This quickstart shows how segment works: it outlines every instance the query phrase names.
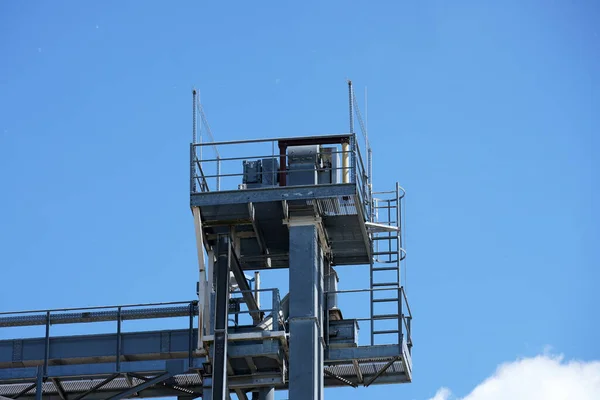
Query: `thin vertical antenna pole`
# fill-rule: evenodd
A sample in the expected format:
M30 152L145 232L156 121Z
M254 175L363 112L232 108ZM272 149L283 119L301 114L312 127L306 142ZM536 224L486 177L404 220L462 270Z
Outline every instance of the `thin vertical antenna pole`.
M353 134L354 132L354 121L353 100L353 92L352 81L348 79L348 85L349 105L349 125L350 131L349 133Z
M192 117L193 121L192 125L192 143L190 147L190 190L192 193L196 192L196 184L195 179L196 172L195 160L196 150L195 146L196 141L197 121L197 101L196 90L194 89L192 90L193 98L193 110Z
M194 144L196 144L197 136L197 93L195 89L192 90L193 98L193 120L192 135L193 133L192 142Z
M348 80L349 107L349 112L350 132L351 136L350 141L350 148L351 152L350 157L350 170L351 174L350 182L356 183L356 164L355 166L356 158L356 147L356 140L354 136L354 116L353 101L354 99L353 94L353 90L352 81Z

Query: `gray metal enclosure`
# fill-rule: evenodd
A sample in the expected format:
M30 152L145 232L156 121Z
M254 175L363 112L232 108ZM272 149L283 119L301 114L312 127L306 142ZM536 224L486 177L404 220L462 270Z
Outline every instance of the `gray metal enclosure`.
M405 255L402 238L404 190L397 184L388 192L373 192L370 171L371 149L365 147L369 161L366 169L356 133L318 136L196 143L196 96L194 92L194 140L190 147L190 201L198 249L197 299L188 302L0 313L0 329L37 325L46 329L44 337L0 340L0 396L13 399L36 398L70 400L175 397L179 399L273 399L276 390L289 390L289 400L323 399L324 387L404 383L412 381L411 313L401 281L401 268ZM114 333L71 336L52 336L53 325L89 323L101 321L114 323ZM166 318L184 319L183 328L123 333L122 325L125 321L146 319L160 321ZM345 268L362 268L369 277L369 285L363 289L341 290ZM369 300L368 315L353 315L354 309L341 306L344 295L364 294ZM261 278L276 270L288 271L289 293L283 293L282 287L261 287Z

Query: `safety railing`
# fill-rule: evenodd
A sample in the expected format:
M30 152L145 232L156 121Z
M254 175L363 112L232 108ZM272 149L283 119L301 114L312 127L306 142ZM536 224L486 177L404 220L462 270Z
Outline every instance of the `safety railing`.
M404 288L400 286L396 288L352 289L326 292L326 294L337 294L338 296L349 294L362 294L369 295L375 293L385 296L391 294L398 299L397 306L387 314L381 314L374 318L370 317L356 317L353 315L344 314L344 319L353 319L360 323L369 322L365 325L369 331L372 320L383 321L389 321L391 324L387 332L383 330L380 332L387 333L392 336L396 335L396 339L390 339L384 343L375 343L373 336L368 331L370 339L368 344L372 346L378 344L397 344L401 346L405 343L410 353L413 345L412 336L412 314ZM357 301L353 301L354 307L352 308L355 312L369 314L368 308L361 312L360 306L355 306L362 303ZM342 306L341 309L349 309ZM342 303L341 299L337 301Z
M280 295L278 288L268 288L266 289L253 289L245 291L241 290L237 290L230 293L229 322L233 323L234 328L244 324L244 320L240 321L240 317L259 312L261 323L258 324L267 330L278 331L282 325L283 319ZM267 293L271 295L270 308L261 308L259 305L259 311L251 310L246 307L242 310L242 305L246 305L243 297L244 293L249 293L255 296L258 294ZM248 325L251 325L251 320L247 318Z
M328 136L261 139L216 142L194 143L190 144L190 190L191 194L230 190L268 188L287 186L301 186L297 183L290 182L290 176L313 172L320 176L329 176L322 181L313 184L355 183L357 187L366 216L370 220L372 205L368 175L355 134L341 134ZM328 150L322 153L324 163L305 168L289 168L290 155L285 150L303 143L320 144ZM245 182L249 172L244 170L244 163L248 164L253 162L263 162L268 165L253 176L258 179L250 183Z
M194 332L194 320L198 313L198 301L182 301L178 302L148 303L111 306L104 306L35 310L12 312L0 312L0 328L8 328L34 326L45 326L44 344L43 375L47 376L50 354L51 329L52 325L106 322L116 322L114 333L116 334L115 351L116 372L121 371L121 361L123 357L122 338L122 321L133 320L186 317L190 320L187 327L189 340L188 357L191 364L195 348L195 344L193 340Z

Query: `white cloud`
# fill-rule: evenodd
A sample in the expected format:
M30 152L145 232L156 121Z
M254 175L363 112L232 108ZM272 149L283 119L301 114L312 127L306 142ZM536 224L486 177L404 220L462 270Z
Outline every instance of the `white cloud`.
M442 387L436 392L435 396L431 399L429 400L447 400L449 399L451 394L450 390L444 387Z
M600 400L600 361L585 362L575 361L564 362L562 356L553 356L545 354L536 357L521 359L513 362L500 365L494 374L481 383L466 396L462 398L454 397L450 390L443 387L430 400L580 400Z

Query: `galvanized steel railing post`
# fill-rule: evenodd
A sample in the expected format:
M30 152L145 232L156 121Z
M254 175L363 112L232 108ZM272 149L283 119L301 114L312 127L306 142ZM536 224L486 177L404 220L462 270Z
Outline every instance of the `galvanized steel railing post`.
M221 158L219 157L217 157L216 173L217 177L216 186L216 191L220 191L221 175L220 170L221 172Z
M121 329L122 320L121 315L122 308L123 307L119 306L117 312L117 335L116 358L116 371L120 373L121 367L121 352L122 352L121 348L122 344Z
M194 316L194 302L191 302L189 306L189 327L188 336L189 334L188 343L188 358L190 369L193 364L193 338Z
M355 184L357 184L357 152L356 139L356 135L353 134L351 137L351 182Z
M190 192L195 194L196 190L196 186L195 165L195 148L193 142L190 146Z
M47 376L49 359L50 351L50 312L49 310L46 314L46 319L45 340L45 351L43 369L43 373L44 377Z
M38 367L37 371L36 384L35 400L42 400L43 392L43 386L44 378L46 374L44 371L45 367L39 366Z
M403 321L404 319L402 303L403 299L402 298L402 289L401 285L398 289L398 332L399 346L402 346L403 342Z

